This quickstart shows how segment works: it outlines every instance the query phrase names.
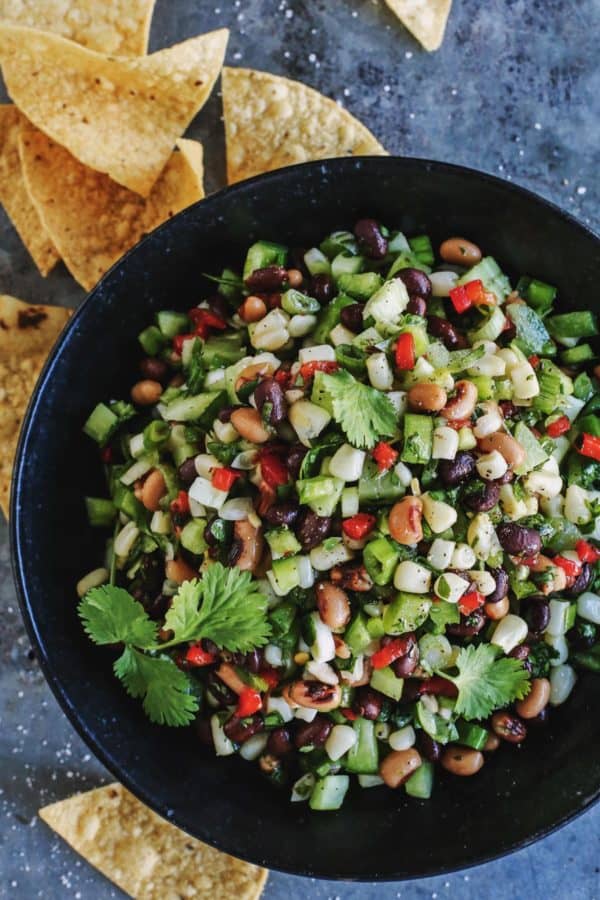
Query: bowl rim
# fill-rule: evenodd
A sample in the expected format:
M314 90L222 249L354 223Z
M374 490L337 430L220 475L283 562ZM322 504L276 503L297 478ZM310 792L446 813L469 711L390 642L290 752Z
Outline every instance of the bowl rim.
M46 360L34 388L22 423L13 466L10 502L9 538L12 573L24 625L45 679L59 705L78 735L107 770L135 796L164 819L185 831L175 811L158 800L111 756L110 749L101 744L82 719L76 706L71 702L68 688L56 675L46 652L44 636L39 629L30 602L22 548L23 534L18 510L25 471L23 448L29 437L34 416L60 353L72 334L85 310L95 302L97 294L116 271L128 265L130 257L155 236L169 229L173 221L188 214L201 204L205 207L218 206L223 198L262 184L290 179L295 173L306 170L347 169L346 177L359 174L363 164L387 166L420 165L424 171L457 174L490 183L501 190L547 208L578 231L600 243L600 233L554 202L528 188L485 171L458 164L412 156L368 156L330 158L298 164L267 172L222 188L183 210L160 225L129 250L107 271L70 316ZM420 874L353 876L333 872L322 874L307 867L300 869L264 862L270 869L287 874L324 880L394 883L444 875L477 867L500 859L525 848L552 834L590 810L600 799L600 783L596 791L584 799L575 797L578 805L549 825L538 828L524 839L507 841L499 850L452 865L426 867ZM255 865L263 865L239 850L235 838L225 845L208 835L201 838L203 842Z

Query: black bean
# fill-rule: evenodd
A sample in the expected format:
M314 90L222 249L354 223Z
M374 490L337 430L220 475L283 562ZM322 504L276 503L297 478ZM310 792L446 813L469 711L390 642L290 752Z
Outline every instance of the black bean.
M313 277L307 289L307 293L312 297L321 303L325 304L332 300L336 293L336 288L333 280L328 274L318 274Z
M440 460L438 467L438 474L443 483L447 486L454 486L464 483L472 478L476 470L476 465L474 457L469 453L465 451L458 451L453 460Z
M235 743L243 743L255 734L263 730L264 726L263 719L259 716L255 716L251 718L245 718L241 719L234 715L223 725L223 730L227 737Z
M246 653L244 663L245 668L252 674L258 674L264 659L262 651L258 649L255 649Z
M465 349L468 345L467 340L449 321L438 316L428 316L428 330L431 335L440 339L448 350Z
M370 720L375 720L379 717L386 698L378 691L366 686L358 688L353 703L353 709L358 715Z
M370 258L375 259L381 259L386 256L388 249L388 242L382 233L378 222L373 219L361 219L356 224L354 228L354 233L357 239L360 251Z
M544 596L532 596L523 599L521 602L521 614L527 623L529 629L532 634L538 635L542 633L548 625L550 617L549 601Z
M422 681L415 678L408 678L404 683L402 693L402 703L410 703L415 701L421 696L422 690Z
M499 737L511 743L520 743L527 737L527 728L520 718L505 712L498 712L493 715L491 722L494 733Z
M295 527L295 533L304 551L308 552L321 543L330 533L332 520L331 517L321 517L308 508L305 508L300 511Z
M210 309L214 314L225 320L228 318L230 312L229 310L229 306L226 299L220 294L217 293L208 298L207 302Z
M426 302L431 295L432 287L431 282L427 275L419 269L407 267L399 270L395 273L394 277L400 279L404 284L410 297L415 296L419 296Z
M520 644L511 650L508 655L512 658L523 661L527 659L529 655L530 651L529 645L525 644Z
M236 405L230 405L223 408L218 412L217 417L221 422L226 423L230 421L232 413L241 407L240 403Z
M459 624L451 624L446 627L447 633L453 636L460 637L471 637L477 634L482 630L486 623L487 617L482 609L476 609L467 616L461 615L461 619Z
M263 517L268 523L274 526L289 526L294 523L299 513L299 508L298 504L290 501L273 504L264 514Z
M586 650L593 646L596 641L597 633L597 626L589 622L580 620L567 634L567 638L570 646L579 651Z
M287 271L285 267L281 266L272 265L254 270L245 280L245 284L250 290L269 293L279 291L283 286L287 278Z
M149 357L141 360L139 366L142 375L147 379L153 380L162 383L166 381L169 375L169 369L166 363L162 360L155 358Z
M425 299L422 296L414 295L410 297L406 310L408 313L420 316L425 316L427 307Z
M231 706L237 704L237 695L231 689L227 687L221 679L217 676L215 671L211 670L207 674L206 678L208 687L210 693L218 702L220 707Z
M534 529L519 525L515 523L504 523L497 526L496 532L500 543L503 549L508 553L512 555L518 555L535 556L540 552L542 544L539 533Z
M373 587L373 582L364 565L352 563L341 566L334 567L330 572L330 580L339 587L356 592L361 593L369 592Z
M589 563L583 563L580 574L577 577L571 586L565 592L568 597L575 597L587 590L592 579L592 569Z
M197 475L195 464L195 457L190 457L181 464L178 469L178 475L180 479L184 484L189 485L196 479Z
M276 756L283 756L290 752L293 748L290 733L288 729L283 727L272 730L268 737L267 748L268 752L273 754Z
M300 444L294 444L289 447L286 459L286 464L292 478L297 479L299 476L301 465L308 451L307 448Z
M442 753L442 745L431 737L428 733L420 729L417 733L417 747L421 754L430 762L435 763L439 761Z
M509 586L509 580L507 572L502 568L492 568L490 571L495 580L496 584L495 590L485 598L487 603L496 603L503 599L507 595Z
M406 643L406 651L403 655L392 662L391 667L398 678L408 678L416 670L419 660L419 649L415 634L411 633L403 636L403 639Z
M463 497L465 505L475 512L486 512L493 508L497 503L499 499L500 489L499 485L494 482L485 481L481 483L481 490L479 490L468 493Z
M344 307L341 311L340 316L341 324L356 334L363 330L363 304L355 303Z
M499 406L505 419L511 419L518 418L519 414L519 409L512 401L504 400L499 402Z
M325 743L333 727L333 722L323 715L318 714L311 722L303 722L297 727L294 739L294 744L298 749L309 746L320 747Z
M263 414L263 409L268 403L268 416L266 416L268 422L273 425L281 423L287 416L288 405L282 388L275 378L269 377L259 383L254 392L254 397L256 405L259 411Z

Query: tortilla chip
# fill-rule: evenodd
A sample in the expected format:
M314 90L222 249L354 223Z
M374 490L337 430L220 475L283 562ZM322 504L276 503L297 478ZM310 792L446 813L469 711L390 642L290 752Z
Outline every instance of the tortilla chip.
M34 386L49 352L72 311L61 307L29 304L6 295L0 295L0 506L8 519L11 476L15 452L21 423Z
M90 290L110 267L145 235L171 216L203 197L203 146L195 141L181 139L149 196L145 199L112 181L109 177L83 165L64 148L56 144L29 123L24 123L21 133L20 150L26 186L44 224L72 274L86 290Z
M144 55L147 51L150 24L155 0L66 0L0 0L0 19L15 24L57 33L90 49L105 53L126 56Z
M9 95L32 123L86 165L110 176L114 181L144 196L148 195L171 154L176 141L207 99L221 68L228 37L226 29L199 36L146 57L131 59L114 59L84 48L57 35L10 25L0 25L0 63Z
M452 3L452 0L386 0L387 4L404 25L422 45L427 51L435 51L441 46Z
M23 178L19 156L18 144L21 116L16 107L9 105L0 105L0 200L24 244L27 248L41 274L45 277L56 264L60 257L43 226L37 211L30 198Z
M227 67L223 69L222 82L224 116L226 135L228 183L233 183L252 176L296 163L325 158L366 154L387 155L385 150L367 128L336 103L302 83L267 73L248 69Z
M130 896L139 900L181 900L192 897L201 900L256 900L260 897L268 875L266 870L226 855L189 836L151 811L120 785L116 783L49 805L39 811L40 817L82 856Z

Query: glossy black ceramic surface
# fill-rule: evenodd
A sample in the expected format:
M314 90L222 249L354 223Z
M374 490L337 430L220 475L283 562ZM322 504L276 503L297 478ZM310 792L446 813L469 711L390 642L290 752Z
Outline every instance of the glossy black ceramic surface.
M470 238L499 260L510 275L532 274L560 287L561 309L594 305L600 268L600 240L557 208L509 183L475 172L438 163L390 158L332 160L283 170L230 188L183 212L148 237L102 280L67 326L40 379L25 422L15 472L11 516L14 568L25 620L48 681L77 730L114 775L155 810L199 838L233 854L272 868L331 878L378 880L418 877L482 862L533 841L585 809L600 796L600 679L584 675L569 702L553 713L549 727L532 732L525 745L498 750L474 779L440 776L430 802L413 801L386 789L352 790L341 812L313 813L264 782L256 767L234 758L217 759L197 743L193 731L151 726L137 702L129 699L111 672L112 653L93 647L77 622L74 585L82 574L101 563L104 535L87 527L82 495L103 492L102 471L95 446L80 429L93 405L106 397L126 395L141 354L136 337L158 308L188 308L212 290L201 272L219 273L224 264L241 263L246 246L260 237L299 246L312 244L332 229L350 227L359 216L373 216L409 234L428 232L435 242L456 233Z

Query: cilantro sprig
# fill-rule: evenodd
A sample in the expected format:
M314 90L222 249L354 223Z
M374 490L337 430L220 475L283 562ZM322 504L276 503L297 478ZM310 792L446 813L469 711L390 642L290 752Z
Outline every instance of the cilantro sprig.
M347 371L341 370L331 374L321 375L321 385L330 400L335 421L340 425L350 443L357 448L371 449L383 437L393 436L397 428L397 414L391 402L384 393L358 381Z
M458 696L455 708L456 713L468 720L485 719L496 709L504 707L515 700L524 698L530 690L529 675L519 660L506 657L497 660L495 647L489 644L482 644L476 647L472 645L461 649L456 659L457 675L453 677L446 672L439 673L458 687Z
M218 646L233 652L246 652L267 643L271 630L267 614L267 598L257 590L250 573L215 563L207 571L202 579L184 582L175 596L165 618L164 629L173 633L169 641L158 643L158 624L151 620L141 604L122 588L106 585L90 590L80 602L78 610L84 629L93 642L99 645L124 644L124 650L114 664L114 671L132 697L142 698L145 711L153 722L175 726L188 725L193 719L198 709L198 701L191 681L165 651L175 646L208 638Z

